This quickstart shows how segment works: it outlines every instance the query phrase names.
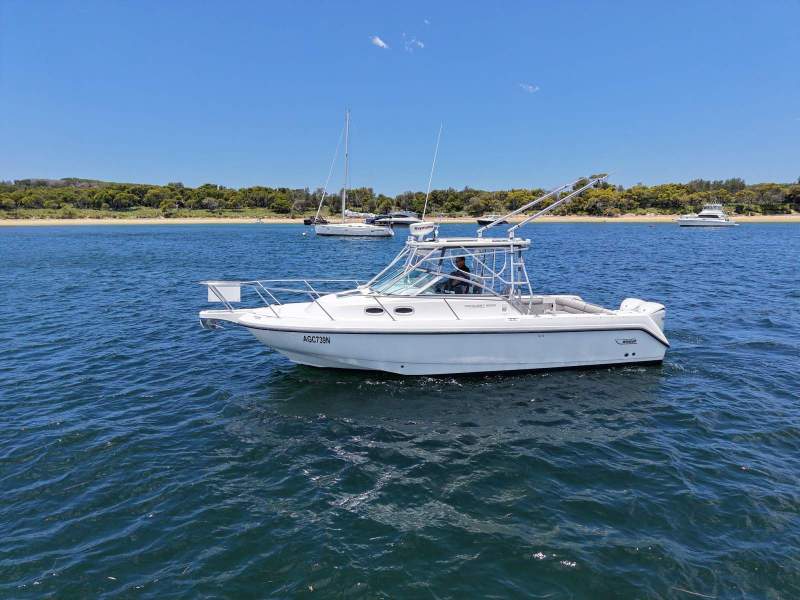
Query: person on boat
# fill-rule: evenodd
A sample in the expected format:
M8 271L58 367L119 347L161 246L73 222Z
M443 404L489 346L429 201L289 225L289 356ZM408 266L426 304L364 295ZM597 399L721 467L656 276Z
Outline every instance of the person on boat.
M458 294L468 294L470 289L470 284L465 281L461 281L464 279L470 279L470 271L463 256L457 256L454 261L456 269L450 273L449 278L444 287L444 291L449 291Z

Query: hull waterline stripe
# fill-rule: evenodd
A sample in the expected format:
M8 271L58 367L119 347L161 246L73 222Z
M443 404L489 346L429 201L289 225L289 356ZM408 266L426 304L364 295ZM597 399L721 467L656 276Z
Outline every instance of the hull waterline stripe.
M339 331L312 329L278 328L264 327L234 323L245 328L266 331L327 335L462 335L469 334L478 335L501 334L523 334L574 333L583 333L616 331L620 332L627 331L642 331L669 349L670 344L660 339L643 327L629 327L617 328L613 327L586 329L565 329L531 330L455 331Z

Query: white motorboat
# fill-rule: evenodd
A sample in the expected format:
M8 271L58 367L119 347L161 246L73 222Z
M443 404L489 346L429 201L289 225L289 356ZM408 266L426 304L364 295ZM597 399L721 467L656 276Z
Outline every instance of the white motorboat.
M345 145L344 176L345 180L342 193L342 223L323 223L317 222L314 226L316 235L329 236L387 237L395 236L391 227L365 223L348 223L346 219L347 213L346 204L348 187L349 163L349 133L350 113L346 110L344 135ZM325 198L324 192L315 219L319 219L319 213Z
M530 240L515 237L518 227L544 214L605 179L603 175L575 189L577 182L558 188L506 216L511 217L563 191L570 190L568 195L509 229L505 238L482 237L487 227L480 228L475 237L439 238L437 227L428 221L414 226L403 249L386 268L366 283L317 280L206 281L209 300L223 303L223 309L201 311L199 315L203 327L216 330L225 321L247 328L258 339L296 363L318 367L373 370L412 375L468 373L661 362L669 345L664 333L665 306L634 298L626 298L616 310L589 303L575 295L534 294L529 280L523 254L532 246ZM236 308L243 290L254 291L262 306L254 308ZM306 301L281 302L279 295L305 295Z
M374 219L376 215L373 213L362 212L352 211L346 208L345 213L345 217L348 218L370 219Z
M376 225L399 226L406 226L422 222L417 213L410 211L397 211L384 215L379 215L370 221Z
M508 222L503 216L491 214L492 215L485 215L477 218L477 223L480 225L488 225L493 224L497 225L508 224Z
M714 203L712 204L706 204L701 212L697 214L684 215L675 220L680 226L703 227L726 227L737 226L738 224L729 218L725 213L721 204Z

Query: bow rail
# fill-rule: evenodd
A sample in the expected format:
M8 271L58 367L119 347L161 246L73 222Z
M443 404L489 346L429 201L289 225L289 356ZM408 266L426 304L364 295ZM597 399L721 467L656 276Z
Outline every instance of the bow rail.
M242 289L253 292L278 317L273 305L282 305L281 297L306 296L322 308L318 301L321 296L357 288L361 285L360 281L352 279L266 279L262 280L236 281L232 280L203 281L199 282L208 289L208 302L221 302L229 312L235 310L233 304L242 302Z

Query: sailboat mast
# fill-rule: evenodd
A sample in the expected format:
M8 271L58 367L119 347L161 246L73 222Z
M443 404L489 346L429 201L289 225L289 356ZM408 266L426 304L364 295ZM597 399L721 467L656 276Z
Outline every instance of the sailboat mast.
M345 131L345 150L344 173L344 183L342 199L342 222L345 223L345 210L347 194L349 162L349 129L350 115L349 110L346 110Z

